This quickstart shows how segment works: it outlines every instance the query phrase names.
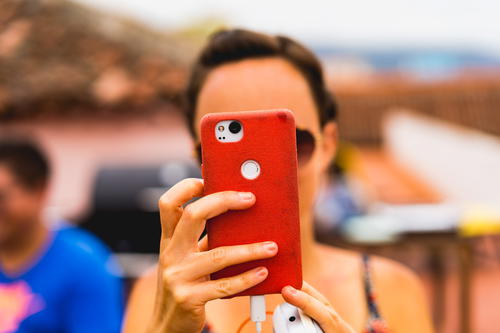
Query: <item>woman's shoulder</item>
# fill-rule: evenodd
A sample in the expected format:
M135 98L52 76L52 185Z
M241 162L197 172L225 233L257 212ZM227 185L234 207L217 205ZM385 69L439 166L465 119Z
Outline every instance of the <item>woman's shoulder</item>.
M149 298L147 301L152 304L153 303L157 285L158 273L158 266L156 265L144 272L142 276L137 279L135 283L131 292L131 297L135 296L139 297L143 300L148 297Z
M369 265L370 273L377 282L386 285L390 285L396 281L405 284L420 284L417 274L408 267L394 260L375 255L369 255ZM343 264L343 267L350 267L354 269L362 267L362 258L363 254L361 252L345 249L335 247L324 244L318 244L317 247L321 254L322 258L327 258L334 262L339 262Z
M394 332L412 332L411 330L422 332L433 332L432 323L428 301L424 286L417 274L408 267L392 260L380 257L374 257L372 267L373 282L382 315L390 325Z
M135 287L139 288L152 288L150 287L156 288L157 277L158 271L158 266L154 265L142 274L142 276L137 279Z
M362 253L350 250L342 249L325 245L318 245L324 258L329 258L338 262L340 261L344 266L351 270L363 273L365 269L369 269L370 282L372 286L376 302L380 310L382 316L393 330L393 332L410 332L408 325L415 323L414 327L419 327L424 332L432 332L432 328L425 291L419 276L408 267L396 261L376 255L370 255L368 265L363 268L362 261Z
M145 318L149 318L153 313L156 294L157 276L157 266L154 266L143 274L135 283L131 292L128 303L122 332L127 333L131 332L136 333L144 332L145 328L144 326Z

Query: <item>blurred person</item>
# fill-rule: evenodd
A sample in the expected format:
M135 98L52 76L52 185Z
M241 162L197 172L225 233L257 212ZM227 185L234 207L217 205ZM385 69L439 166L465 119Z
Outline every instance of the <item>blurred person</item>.
M90 234L75 227L64 226L57 229L49 227L44 214L50 174L50 166L42 151L28 138L17 135L4 136L0 137L0 333L112 333L120 331L123 308L121 279L112 272L110 252L103 244Z
M266 295L267 308L272 310L284 301L296 306L318 322L325 333L356 332L431 333L433 329L422 285L416 275L407 268L395 262L317 243L314 238L313 225L313 211L316 195L331 163L337 148L336 106L333 97L327 90L319 61L308 49L291 39L281 36L273 36L240 29L219 31L210 38L193 67L186 94L186 114L189 128L195 142L199 142L199 119L207 113L280 108L287 108L293 111L301 137L297 139L299 167L298 173L304 286L300 291L286 285L280 294ZM132 292L124 325L124 333L156 332L183 333L207 332L234 333L249 316L248 297L242 297L220 300L260 283L267 277L266 267L260 267L230 278L212 281L208 275L230 265L274 256L279 250L276 244L271 242L226 247L208 250L206 237L198 241L207 220L228 210L249 208L258 200L253 194L229 191L210 194L184 207L189 200L203 195L203 180L185 179L169 189L159 200L162 233L158 266L139 280ZM264 324L264 332L273 332L269 318ZM255 327L247 324L242 332L255 332Z

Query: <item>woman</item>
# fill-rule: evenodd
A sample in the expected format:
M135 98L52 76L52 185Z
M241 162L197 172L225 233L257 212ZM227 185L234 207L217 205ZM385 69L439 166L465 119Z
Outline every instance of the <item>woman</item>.
M208 42L195 65L188 85L186 113L189 127L195 142L199 142L199 120L205 113L282 108L288 108L294 112L299 133L307 133L298 139L299 169L298 173L304 286L300 291L288 286L279 294L266 296L267 309L271 310L284 301L297 306L318 322L325 333L358 332L429 333L433 331L422 287L416 276L406 268L387 259L363 256L358 253L315 243L313 232L313 203L321 182L335 154L337 145L336 110L332 96L327 92L319 62L309 50L289 38L266 35L245 30L236 29L217 32ZM245 209L252 206L257 199L252 193L222 192L206 196L182 209L182 205L194 197L202 195L203 181L195 179L186 179L177 184L164 194L159 202L162 228L159 263L157 268L138 281L132 293L124 326L125 333L153 332L186 333L205 331L234 333L249 316L248 297L220 300L257 284L267 278L267 271L264 266L228 279L209 281L209 273L234 264L274 256L279 250L276 244L269 242L207 250L206 239L198 240L207 219L233 209ZM272 332L272 321L269 317L264 326L264 332ZM250 324L243 327L242 332L254 332L255 328ZM311 149L301 147L309 143Z

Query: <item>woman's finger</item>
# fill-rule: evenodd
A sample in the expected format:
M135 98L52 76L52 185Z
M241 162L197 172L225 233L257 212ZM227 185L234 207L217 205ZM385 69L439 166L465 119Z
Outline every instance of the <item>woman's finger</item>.
M317 299L327 306L331 306L331 304L327 298L317 290L308 283L305 281L303 281L302 289L301 290L308 294Z
M162 239L171 238L178 222L183 212L182 205L194 198L203 194L203 180L195 178L188 178L180 181L163 194L159 200L159 208L162 231Z
M266 279L268 275L268 270L264 267L258 267L253 269L232 277L204 282L193 286L194 289L192 295L196 299L203 304L211 300L231 296L241 292L260 283Z
M184 266L183 271L192 278L196 279L218 271L229 266L255 260L269 258L275 256L278 251L278 245L274 242L270 241L266 242L231 246L226 246L215 248L211 250L194 254L188 264Z
M208 249L208 238L206 234L202 239L198 241L198 249L200 252L203 251L207 251Z
M306 314L317 322L325 333L353 333L349 326L347 326L336 312L331 306L326 306L323 302L303 291L294 288L290 286L287 286L282 289L282 295L285 301L301 309Z
M206 220L221 214L229 210L233 210L249 208L255 203L255 197L252 193L248 192L224 191L211 194L203 197L185 207L182 216L177 224L175 232L172 239L178 249L184 252L194 246L197 242L204 228Z

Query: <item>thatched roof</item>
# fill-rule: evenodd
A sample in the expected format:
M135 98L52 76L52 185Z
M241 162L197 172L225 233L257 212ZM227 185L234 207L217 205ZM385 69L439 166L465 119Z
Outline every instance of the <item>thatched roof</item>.
M175 38L122 18L115 17L65 0L1 0L0 5L0 120L14 119L49 113L59 115L70 114L76 112L123 112L133 110L144 110L146 106L174 99L183 87L187 65L193 50Z

